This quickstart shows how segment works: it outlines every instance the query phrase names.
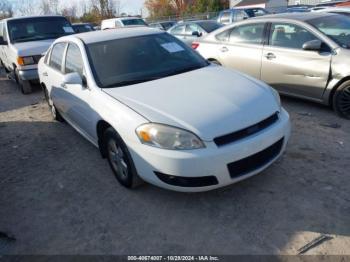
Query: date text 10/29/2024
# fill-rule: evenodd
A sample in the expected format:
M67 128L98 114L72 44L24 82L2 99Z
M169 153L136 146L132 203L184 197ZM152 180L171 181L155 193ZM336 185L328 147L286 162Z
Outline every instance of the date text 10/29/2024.
M174 261L219 261L220 259L216 256L178 256L175 255L171 256L128 256L128 261Z

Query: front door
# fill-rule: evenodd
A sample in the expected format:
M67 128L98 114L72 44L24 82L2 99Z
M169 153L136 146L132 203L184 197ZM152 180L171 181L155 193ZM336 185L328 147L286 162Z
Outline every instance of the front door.
M331 50L325 43L321 51L309 51L303 50L303 44L308 41L318 39L316 36L303 27L289 23L272 23L269 38L269 45L264 46L262 61L261 79L281 92L288 94L316 99L321 99L325 87L326 87L330 71L331 55Z

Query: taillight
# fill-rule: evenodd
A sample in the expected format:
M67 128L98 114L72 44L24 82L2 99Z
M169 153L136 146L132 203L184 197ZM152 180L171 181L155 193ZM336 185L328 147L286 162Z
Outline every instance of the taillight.
M200 44L197 42L193 42L192 45L191 45L193 49L197 49L198 48Z

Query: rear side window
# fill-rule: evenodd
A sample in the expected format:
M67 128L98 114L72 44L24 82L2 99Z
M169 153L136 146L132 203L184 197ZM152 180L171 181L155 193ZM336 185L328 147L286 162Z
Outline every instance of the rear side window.
M232 43L236 43L255 44L262 44L265 24L264 23L261 23L257 24L251 24L239 26L234 28L231 32L229 41Z
M53 48L51 53L49 65L53 68L59 71L61 71L63 58L64 53L66 45L66 43L57 43Z
M0 23L0 37L3 37L3 23Z
M65 70L64 70L66 74L76 72L83 76L83 71L84 66L83 65L83 61L79 47L75 44L69 44L67 51L66 58L65 66Z

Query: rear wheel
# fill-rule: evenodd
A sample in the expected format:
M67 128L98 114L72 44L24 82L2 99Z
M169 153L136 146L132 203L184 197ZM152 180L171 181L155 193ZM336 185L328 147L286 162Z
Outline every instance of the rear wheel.
M341 85L337 88L333 97L333 107L336 113L342 117L347 118L345 119L350 119L350 81L346 81Z
M32 87L30 82L26 80L22 80L19 76L19 73L17 69L15 69L15 79L20 89L23 94L28 94L32 93Z
M142 181L137 174L133 161L127 147L121 138L116 131L112 128L108 128L104 134L104 141L105 151L107 154L107 158L110 166L116 178L124 187L131 188L137 187L138 185L142 184Z

